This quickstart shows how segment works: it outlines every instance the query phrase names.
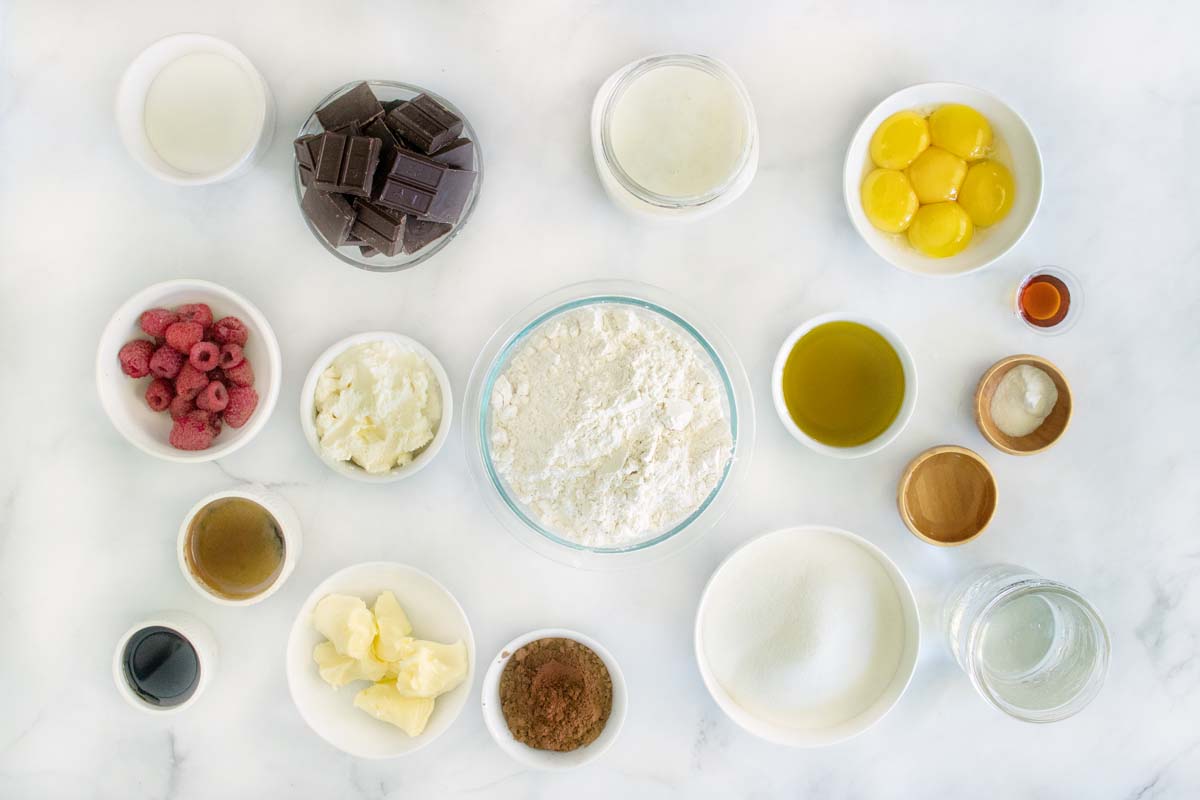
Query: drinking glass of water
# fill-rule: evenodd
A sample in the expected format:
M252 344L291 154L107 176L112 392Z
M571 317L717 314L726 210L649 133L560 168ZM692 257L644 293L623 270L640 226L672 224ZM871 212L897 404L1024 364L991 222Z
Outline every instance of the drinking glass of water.
M986 567L972 573L949 594L944 609L944 623L951 651L980 694L995 707L1022 721L1045 723L1063 720L1081 711L1098 694L1107 673L1110 651L1109 635L1097 611L1075 590L1019 567L1004 564Z

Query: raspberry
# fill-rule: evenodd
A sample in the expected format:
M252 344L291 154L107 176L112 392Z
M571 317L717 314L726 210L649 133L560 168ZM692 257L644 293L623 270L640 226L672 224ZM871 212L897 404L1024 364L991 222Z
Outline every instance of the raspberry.
M209 380L206 374L188 363L183 365L175 382L175 389L177 394L194 400L197 395L207 386Z
M148 340L138 339L129 342L122 346L118 353L119 363L124 374L132 378L142 378L149 374L154 350L154 344Z
M211 446L215 434L206 419L198 418L194 412L176 419L169 437L169 443L177 449L191 451L204 450Z
M221 345L218 365L222 368L228 368L236 366L242 362L244 358L242 347L238 344L230 343Z
M182 353L189 353L192 347L203 339L204 330L200 323L181 321L168 326L165 336L167 344Z
M248 359L243 359L241 363L234 367L225 369L226 377L230 383L240 386L252 386L255 379L253 370Z
M255 390L249 386L235 386L228 389L228 402L224 412L224 422L234 428L239 428L246 423L256 408L258 401L258 396Z
M185 360L184 355L166 344L155 349L149 361L149 371L158 378L173 379L179 374Z
M206 329L212 326L214 317L211 309L207 304L201 303L179 305L177 309L177 314L182 321L196 322Z
M140 327L147 334L156 338L164 338L166 328L180 319L178 314L163 308L153 308L142 313L139 320Z
M248 339L248 332L244 324L235 317L229 316L216 321L212 331L213 337L219 344L236 344L243 347Z
M148 386L144 395L148 406L154 411L159 412L166 410L170 405L175 396L174 389L168 380L161 378L156 378Z
M183 395L176 395L169 405L169 412L172 419L180 419L195 410L195 403L193 399Z
M211 381L200 393L196 399L196 404L199 409L214 412L220 412L226 408L229 398L227 388L220 381Z
M189 363L198 370L202 372L207 372L217 366L220 353L219 345L211 342L202 341L195 344L189 352Z

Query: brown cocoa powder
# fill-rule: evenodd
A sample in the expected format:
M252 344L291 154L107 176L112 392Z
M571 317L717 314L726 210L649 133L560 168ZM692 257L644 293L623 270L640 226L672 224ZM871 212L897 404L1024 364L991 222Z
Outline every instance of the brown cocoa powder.
M609 717L612 705L612 686L611 677L604 663L591 649L576 641L562 638L545 638L527 644L512 654L501 675L499 689L502 711L508 727L515 739L535 749L567 752L589 744L599 736Z

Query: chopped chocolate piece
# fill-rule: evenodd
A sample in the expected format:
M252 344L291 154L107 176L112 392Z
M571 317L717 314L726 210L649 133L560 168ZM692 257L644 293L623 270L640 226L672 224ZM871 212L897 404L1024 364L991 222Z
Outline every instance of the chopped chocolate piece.
M464 138L459 138L429 155L431 159L443 163L456 169L471 170L474 166L474 146L471 140Z
M294 147L297 160L301 167L305 167L311 170L315 168L316 160L321 134L314 134L301 137L294 141Z
M302 165L298 165L298 170L302 186L307 189L311 186L313 178L313 170Z
M368 245L363 245L359 248L362 256L369 258L379 255L380 251Z
M321 138L314 173L313 187L321 191L342 193L366 197L371 195L376 171L379 161L381 143L379 139L362 136L345 136L327 131Z
M478 175L474 171L453 169L423 156L403 150L398 150L391 166L385 176L376 200L381 205L436 222L457 223Z
M410 216L406 218L403 236L403 253L411 254L425 247L450 232L453 226L449 224L422 220Z
M423 153L428 154L440 149L458 137L463 128L463 121L427 95L421 94L412 100L401 104L387 114L385 118L392 129L403 139Z
M357 215L350 233L364 243L389 256L394 256L402 252L405 226L405 214L368 201L356 200L353 205Z
M317 117L326 131L335 131L355 121L363 126L383 114L383 108L366 82L361 82L316 112Z
M336 247L345 244L355 217L355 212L349 201L340 195L309 188L305 193L302 202L302 209L309 220L327 242Z
M374 194L378 194L387 166L393 163L395 152L405 147L381 118L374 121L363 130L363 135L379 139L381 143L379 163L383 168L378 170L376 174Z
M382 106L384 110L385 115L406 101L397 99L393 100L382 102Z

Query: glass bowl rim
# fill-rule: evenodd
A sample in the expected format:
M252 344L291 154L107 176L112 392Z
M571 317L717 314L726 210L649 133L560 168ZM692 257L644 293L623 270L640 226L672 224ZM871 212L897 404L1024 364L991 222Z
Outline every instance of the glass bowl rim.
M688 531L701 532L712 527L724 514L735 493L738 477L748 469L755 435L755 415L751 387L739 357L720 331L664 290L648 284L624 280L591 280L568 285L534 300L509 317L490 338L475 362L463 400L463 438L470 467L492 510L509 532L525 545L551 559L586 568L609 568L662 557L697 539L681 535ZM516 349L538 326L563 313L595 304L623 304L660 316L687 336L710 359L723 388L732 441L731 456L713 490L695 510L663 532L621 547L592 547L567 540L535 522L521 510L493 468L487 441L491 388ZM695 528L702 518L710 518L711 524Z
M402 271L418 266L438 253L456 237L472 215L482 190L484 167L482 149L475 130L467 116L454 104L442 96L419 85L384 79L362 79L348 82L336 88L321 99L311 110L296 133L295 138L307 135L306 131L316 120L316 113L334 99L360 83L365 83L373 89L379 87L421 94L426 94L458 116L464 122L464 132L474 146L474 169L476 177L471 193L459 219L448 233L421 251L412 260L396 265L385 265L381 263L369 263L369 259L358 260L341 252L318 232L301 207L306 189L301 182L298 162L293 154L292 169L294 196L303 221L314 238L331 254L344 263L365 271L379 273L389 273Z
M606 165L618 183L627 191L644 202L662 208L687 208L703 206L716 200L736 185L753 162L758 133L756 113L748 91L734 70L722 61L705 55L688 53L666 53L638 59L621 68L613 77L614 82L609 90L601 111L599 136L602 152ZM625 170L617 157L612 140L611 128L617 102L637 79L656 69L673 65L681 65L700 70L725 81L733 88L741 104L747 126L745 141L735 167L720 185L701 194L674 196L654 192L633 179Z

